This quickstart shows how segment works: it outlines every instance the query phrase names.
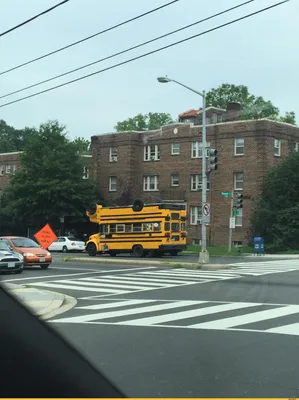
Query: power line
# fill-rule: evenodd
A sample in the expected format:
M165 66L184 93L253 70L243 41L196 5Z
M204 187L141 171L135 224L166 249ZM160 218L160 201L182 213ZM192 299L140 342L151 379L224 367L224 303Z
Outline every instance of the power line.
M34 16L27 20L0 34L0 38L1 37L23 26L31 22L39 17L48 13L58 7L68 2L70 0L65 0L48 9Z
M255 1L257 0L249 0L245 2L233 7L227 9L195 22L160 36L131 47L98 60L84 65L75 69L66 72L36 83L14 91L1 96L0 95L0 99L5 98L40 85L51 81L67 75L88 67L115 57L133 50L166 37L206 21L226 13Z
M129 63L131 62L148 56L159 52L166 49L188 41L224 27L235 23L253 16L288 2L291 0L285 0L280 2L241 17L210 29L197 34L178 41L143 54L113 65L109 67L103 69L89 74L58 85L44 90L7 103L0 105L0 108L22 101L59 88L70 84L90 77Z
M163 5L129 19L113 26L94 34L75 42L48 53L18 65L14 67L8 69L2 72L0 72L0 75L2 75L30 64L37 61L45 58L74 46L90 39L107 32L115 29L123 25L127 24L145 16L155 12L159 10L169 6L179 1L180 0L173 0ZM70 0L65 0L68 1Z

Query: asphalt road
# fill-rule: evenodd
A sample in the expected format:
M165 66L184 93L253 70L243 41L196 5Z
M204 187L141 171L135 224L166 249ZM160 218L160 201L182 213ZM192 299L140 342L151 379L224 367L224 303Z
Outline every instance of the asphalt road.
M243 262L252 262L252 260L259 262L269 261L276 260L281 260L281 257L276 258L264 256L246 256L240 255L242 256L210 256L210 262L217 264L229 264ZM195 254L180 254L177 256L165 256L161 258L155 258L152 260L169 260L179 262L194 262L198 261L199 255ZM72 252L64 254L65 253L56 252L52 253L54 260L61 260L66 257L83 257L88 259L89 257L87 253L83 252L78 253ZM128 255L118 255L117 258L123 258L125 259L132 258L132 256ZM111 258L109 255L101 256L97 254L96 258ZM147 257L146 260L150 260Z
M71 342L130 397L278 397L297 398L299 391L298 371L299 367L299 301L297 283L299 279L299 260L278 261L262 264L256 260L239 269L216 271L190 271L179 269L174 270L130 265L123 266L110 264L64 263L55 260L51 268L46 271L35 269L25 270L22 275L3 276L2 279L62 292L76 297L78 301L76 308L54 318L49 323Z

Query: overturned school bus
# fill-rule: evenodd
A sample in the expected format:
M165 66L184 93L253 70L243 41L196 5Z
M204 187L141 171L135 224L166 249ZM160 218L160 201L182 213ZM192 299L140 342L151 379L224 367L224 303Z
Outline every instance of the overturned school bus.
M99 233L90 236L86 244L86 250L90 256L95 256L99 253L107 253L113 256L122 253L129 253L137 257L152 256L162 256L167 253L172 255L176 255L186 248L186 210L184 205L180 204L163 203L145 204L140 200L136 200L133 205L124 207L103 207L95 203L91 204L86 213L90 221L99 225Z

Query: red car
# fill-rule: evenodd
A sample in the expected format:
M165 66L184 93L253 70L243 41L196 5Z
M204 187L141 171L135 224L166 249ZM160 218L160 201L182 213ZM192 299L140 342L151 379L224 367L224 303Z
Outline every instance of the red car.
M50 252L44 249L32 239L26 237L8 236L2 236L0 239L10 246L13 250L22 254L24 258L24 266L28 266L39 265L43 269L47 269L52 262L52 256Z

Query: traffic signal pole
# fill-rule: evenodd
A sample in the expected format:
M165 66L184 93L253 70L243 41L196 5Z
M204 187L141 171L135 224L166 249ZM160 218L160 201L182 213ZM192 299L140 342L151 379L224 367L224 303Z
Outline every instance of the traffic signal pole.
M232 192L230 204L230 209L229 226L229 233L228 248L228 252L231 252L232 248L232 233L231 222L230 222L232 217L233 217L234 199L234 189L232 189Z

